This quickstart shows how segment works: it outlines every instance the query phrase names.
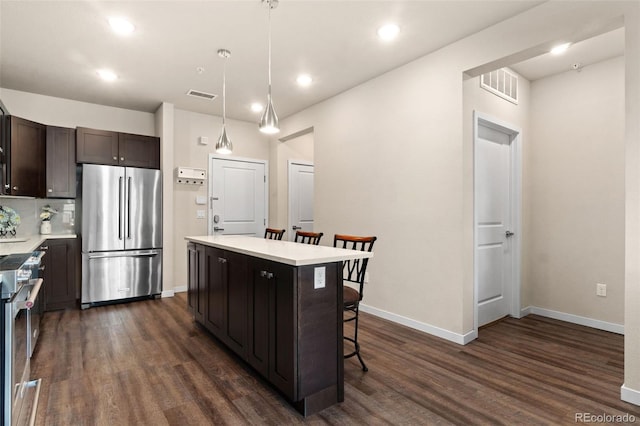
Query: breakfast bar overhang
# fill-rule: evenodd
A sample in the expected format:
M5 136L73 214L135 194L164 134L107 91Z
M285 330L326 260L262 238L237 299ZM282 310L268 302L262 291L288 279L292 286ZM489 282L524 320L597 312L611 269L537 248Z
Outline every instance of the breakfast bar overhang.
M194 319L251 366L281 392L301 414L307 416L344 400L342 262L346 260L372 257L374 253L243 236L214 235L210 236L188 236L188 303Z

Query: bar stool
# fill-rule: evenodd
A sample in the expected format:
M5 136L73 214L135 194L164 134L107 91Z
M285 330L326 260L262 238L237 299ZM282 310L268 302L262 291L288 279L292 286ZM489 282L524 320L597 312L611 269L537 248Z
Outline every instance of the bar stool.
M354 351L344 355L344 359L357 356L362 366L362 370L366 372L368 369L363 360L360 354L360 346L358 342L358 331L359 303L363 297L363 291L365 275L369 258L357 259L343 261L343 311L348 313L343 319L343 323L355 321L353 337L344 336L344 339L354 344ZM334 239L334 247L363 251L371 252L377 237L373 236L365 237L335 234ZM344 284L348 282L354 283L357 287L357 290Z
M265 239L282 240L282 238L285 232L285 229L266 228L264 237Z
M323 232L318 233L302 231L297 230L295 237L294 242L299 242L304 244L319 245L320 240L323 235Z

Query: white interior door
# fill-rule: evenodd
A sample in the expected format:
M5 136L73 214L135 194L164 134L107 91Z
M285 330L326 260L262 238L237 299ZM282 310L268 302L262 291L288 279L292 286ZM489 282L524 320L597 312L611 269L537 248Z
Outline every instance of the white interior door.
M314 166L307 163L306 164L293 162L289 162L289 170L288 174L289 178L288 188L289 208L289 232L284 234L289 236L289 240L293 241L295 236L296 230L309 231L313 231L314 227Z
M477 325L481 326L511 314L516 315L515 308L520 305L516 301L516 294L519 298L519 269L516 263L515 246L514 242L519 221L515 219L517 215L515 200L519 200L519 180L514 176L520 168L513 162L519 159L514 153L513 139L515 134L511 131L478 119L475 143L475 215L476 219L475 238Z
M209 194L210 198L209 211L209 234L242 235L262 236L267 222L267 205L266 196L267 192L266 165L265 161L258 161L222 158L211 156L210 166Z

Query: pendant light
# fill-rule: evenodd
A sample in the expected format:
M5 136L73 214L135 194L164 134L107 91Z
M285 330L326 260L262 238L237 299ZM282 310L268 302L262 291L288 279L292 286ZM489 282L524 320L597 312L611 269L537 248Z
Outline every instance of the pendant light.
M224 154L231 154L233 147L232 143L228 137L226 131L226 61L230 56L230 51L225 49L219 49L217 52L220 57L224 59L223 72L223 79L222 102L223 107L222 124L222 130L219 138L216 144L215 149L217 153Z
M272 103L271 86L271 9L277 8L278 0L262 0L262 2L267 4L269 12L268 14L269 18L268 33L268 93L267 104L259 124L260 131L267 134L274 134L279 132L278 118Z

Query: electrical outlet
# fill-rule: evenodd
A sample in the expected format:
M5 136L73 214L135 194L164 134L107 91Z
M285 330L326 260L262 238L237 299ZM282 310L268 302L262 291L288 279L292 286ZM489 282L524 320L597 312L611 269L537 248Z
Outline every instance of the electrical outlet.
M195 216L199 219L204 219L205 217L205 210L197 210L197 216Z
M602 297L606 297L607 288L607 284L597 283L596 290L596 295Z

